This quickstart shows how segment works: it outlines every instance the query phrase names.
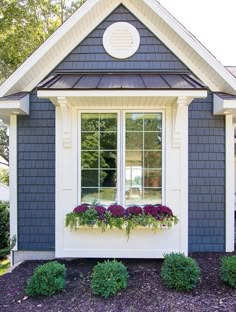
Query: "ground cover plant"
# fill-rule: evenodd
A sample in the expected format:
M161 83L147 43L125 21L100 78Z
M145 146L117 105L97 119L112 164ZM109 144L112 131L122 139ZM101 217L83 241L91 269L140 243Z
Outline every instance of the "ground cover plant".
M33 297L38 296L51 296L63 290L65 287L66 270L65 265L59 263L55 261L53 262L49 262L39 266L36 268L32 276L28 281L26 289L26 294Z
M121 291L116 295L105 299L99 296L94 295L91 288L91 279L94 266L102 259L89 259L57 260L66 266L67 272L65 290L50 297L27 297L25 291L27 280L31 277L34 270L37 266L46 263L43 261L27 261L21 264L10 273L0 276L0 311L9 312L40 312L44 311L57 312L73 312L77 311L82 312L115 312L119 311L126 312L154 312L152 311L165 312L229 312L236 311L236 289L230 286L222 281L219 274L221 261L222 256L229 255L223 253L198 253L189 255L199 263L201 271L201 278L194 289L188 292L178 292L172 289L166 288L161 279L160 273L163 262L161 259L125 259L121 260L126 267L128 267L129 277L126 289Z
M161 270L161 277L166 287L175 289L178 291L189 291L195 287L200 278L200 269L196 261L190 257L186 257L183 253L171 253L166 255L165 255L163 264Z

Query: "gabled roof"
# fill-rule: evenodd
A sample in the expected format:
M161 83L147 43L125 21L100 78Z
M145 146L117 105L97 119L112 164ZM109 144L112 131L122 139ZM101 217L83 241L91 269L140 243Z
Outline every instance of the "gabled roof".
M155 0L88 0L48 39L4 82L0 88L0 97L10 94L24 91L29 92L53 70L81 41L119 5L122 4L129 10L151 30L168 48L173 51L178 58L190 68L192 72L208 86L213 91L223 92L236 94L236 80L230 72L188 31L169 13Z

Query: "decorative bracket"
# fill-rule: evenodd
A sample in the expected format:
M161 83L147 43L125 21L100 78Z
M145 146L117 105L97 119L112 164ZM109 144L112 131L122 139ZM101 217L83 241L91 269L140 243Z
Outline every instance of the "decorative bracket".
M72 107L70 103L66 97L57 97L57 100L60 107L61 112L62 124L62 132L63 144L64 148L71 148L72 146L72 134L71 123Z
M184 121L183 119L185 116L186 107L192 102L193 98L181 96L179 97L178 97L173 109L173 147L178 148L180 149L183 132Z

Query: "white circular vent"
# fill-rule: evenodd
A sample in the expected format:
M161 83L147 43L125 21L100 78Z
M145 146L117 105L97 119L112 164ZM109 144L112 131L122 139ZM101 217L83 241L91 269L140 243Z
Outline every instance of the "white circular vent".
M132 25L128 23L124 22L118 22L109 26L104 33L103 38L103 45L105 49L108 54L115 58L122 59L128 58L134 54L138 50L140 43L140 37L139 33L136 28Z

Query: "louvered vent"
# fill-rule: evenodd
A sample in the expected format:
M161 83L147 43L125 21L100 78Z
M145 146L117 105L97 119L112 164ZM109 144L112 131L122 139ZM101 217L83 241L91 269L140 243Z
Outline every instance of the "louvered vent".
M140 37L138 32L136 28L129 23L121 22L117 22L108 27L104 33L103 38L103 45L108 54L115 58L122 59L128 58L134 54L138 50L140 42Z

